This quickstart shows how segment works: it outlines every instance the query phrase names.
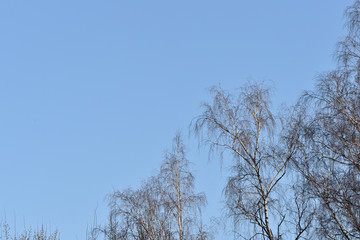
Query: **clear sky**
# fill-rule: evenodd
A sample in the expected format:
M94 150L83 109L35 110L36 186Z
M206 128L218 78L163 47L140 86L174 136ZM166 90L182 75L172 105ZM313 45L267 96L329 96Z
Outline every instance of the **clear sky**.
M217 160L208 162L206 149L198 148L196 139L188 138L188 124L200 111L199 104L209 99L207 88L219 83L228 90L244 85L248 78L273 80L276 89L273 102L292 104L303 90L313 88L315 75L335 67L333 56L335 44L345 34L343 12L351 0L304 0L300 1L282 0L227 0L223 1L205 0L184 0L180 1L162 0L141 1L133 0L19 1L1 0L0 6L0 220L7 216L12 226L14 215L18 225L38 226L42 223L60 230L62 239L84 239L87 225L91 224L96 207L100 219L106 215L106 203L103 198L114 189L138 186L140 182L156 172L164 154L177 130L183 130L189 158L194 163L198 191L205 191L208 197L206 216L219 215L221 208L221 191L228 172L224 168L221 172Z

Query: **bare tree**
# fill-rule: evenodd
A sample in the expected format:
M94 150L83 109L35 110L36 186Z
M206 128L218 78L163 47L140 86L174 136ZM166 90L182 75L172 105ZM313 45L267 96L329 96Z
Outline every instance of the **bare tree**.
M109 196L109 203L110 209L109 222L107 226L102 228L96 228L93 230L103 233L106 237L106 239L116 240L117 239L150 239L154 240L161 239L173 239L172 226L170 222L171 212L169 205L165 200L163 194L164 190L159 178L157 177L151 177L148 181L144 182L138 190L127 189L123 191L116 191Z
M23 232L17 233L16 231L12 231L9 225L6 221L0 223L0 240L60 240L60 233L56 230L52 232L47 231L45 227L42 225L40 229L34 230L31 229L33 228L27 228L22 231Z
M173 216L176 220L178 236L178 240L188 239L192 239L196 236L196 232L193 228L198 225L199 218L201 213L201 208L206 202L206 198L204 194L194 194L194 177L190 170L189 166L190 162L186 159L184 145L182 142L180 134L177 134L175 138L172 151L167 153L165 157L165 160L161 166L160 177L165 185L164 197L171 207Z
M109 196L109 202L110 212L109 223L105 226L96 226L91 229L90 239L98 239L101 235L110 240L118 240L122 239L133 240L174 240L211 239L211 233L206 231L201 220L201 208L206 204L206 199L204 194L196 194L194 191L194 177L190 170L190 163L185 156L185 150L180 135L176 135L172 151L166 153L164 162L162 163L159 174L150 178L142 184L138 190L129 189L122 191L116 191Z
M359 62L360 54L360 1L356 0L353 5L349 6L345 12L345 15L347 19L346 25L348 32L347 36L341 41L338 44L338 51L336 52L336 56L339 61L341 69L347 71L354 72L357 74L356 81L360 81L360 77L359 73L360 67L360 60Z
M307 193L317 200L318 206L316 213L318 225L317 224L318 235L328 239L360 239L360 141L360 87L349 72L339 71L334 71L320 77L316 91L306 93L300 102L301 106L308 113L299 116L299 127L301 131L300 143L301 149L294 160L298 170L303 175L306 185Z
M234 95L218 87L213 87L211 91L213 98L212 104L203 104L204 112L193 122L194 132L201 136L205 136L204 141L209 144L211 151L218 150L221 155L229 151L233 156L234 162L232 166L232 174L227 183L225 191L229 213L235 221L244 220L255 227L251 237L245 237L243 233L238 236L250 239L281 239L285 237L284 233L280 229L285 222L286 212L284 201L277 192L286 173L289 161L296 149L296 134L284 144L280 143L282 139L276 125L281 129L281 123L280 118L275 117L271 110L270 90L262 83L253 83L241 89ZM299 237L303 233L298 233Z
M337 70L323 74L319 78L315 91L305 93L298 103L298 123L297 127L299 136L298 141L298 152L293 159L298 171L303 177L305 193L316 201L316 231L318 238L331 239L360 239L360 76L360 40L359 36L360 24L360 1L358 0L346 10L347 22L349 32L345 39L339 43L339 50L337 54L340 64Z

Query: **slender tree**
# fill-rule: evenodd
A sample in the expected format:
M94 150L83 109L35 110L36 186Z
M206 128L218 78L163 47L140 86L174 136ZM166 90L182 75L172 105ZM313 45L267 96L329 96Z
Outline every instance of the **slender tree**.
M270 89L262 83L252 83L242 88L234 95L218 87L213 87L211 91L214 102L203 105L203 113L193 121L194 132L201 136L205 136L204 140L210 146L210 150L219 150L221 155L227 152L233 154L232 175L229 177L225 191L229 213L235 221L244 220L253 226L254 230L250 237L240 233L240 237L251 239L279 239L284 238L284 234L280 229L285 222L286 214L285 205L277 190L281 189L281 182L287 171L289 161L296 149L296 141L289 137L287 144L279 143L282 139L280 134L281 124L280 118L275 116L271 110Z
M173 149L165 154L165 159L161 166L159 173L155 176L151 177L140 186L138 190L127 189L123 191L116 191L109 196L109 203L110 211L108 224L105 226L94 226L89 235L89 239L97 239L102 236L110 240L118 240L122 239L133 240L193 240L211 239L212 235L207 231L201 220L201 208L205 206L206 200L205 195L200 193L195 193L194 184L195 179L190 169L190 164L185 155L185 148L179 134L174 139Z
M303 178L303 192L315 200L316 231L318 239L360 239L360 53L360 40L359 36L360 24L360 1L356 0L346 11L348 34L339 44L337 55L339 60L339 66L336 70L323 74L318 79L316 90L305 93L298 103L298 122L297 127L299 136L298 141L299 150L294 158L294 164Z

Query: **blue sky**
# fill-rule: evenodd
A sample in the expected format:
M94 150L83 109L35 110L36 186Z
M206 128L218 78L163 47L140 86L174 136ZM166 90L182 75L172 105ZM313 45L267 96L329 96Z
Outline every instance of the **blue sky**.
M103 198L114 189L138 186L140 182L155 173L176 131L183 130L190 160L195 163L198 190L207 192L209 204L205 216L218 215L221 209L221 192L227 173L225 168L221 172L217 160L208 162L206 148L198 149L196 138L188 138L188 124L200 111L199 104L209 99L207 88L220 83L225 89L233 89L243 85L249 78L272 80L275 86L274 102L292 104L303 90L313 88L315 75L335 67L333 56L335 44L345 34L343 12L351 0L307 0L299 1L279 0L275 1L259 0L249 1L239 0L127 1L123 0L87 1L5 1L0 2L0 161L0 219L6 217L22 227L25 218L26 225L38 226L44 224L60 230L63 239L84 239L87 224L91 224L95 209L98 208L99 220L106 215L106 203Z

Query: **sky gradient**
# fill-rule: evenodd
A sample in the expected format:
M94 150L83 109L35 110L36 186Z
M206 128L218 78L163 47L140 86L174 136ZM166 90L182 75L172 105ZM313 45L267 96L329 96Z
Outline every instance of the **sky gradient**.
M0 219L8 218L10 224L39 226L43 224L59 229L62 239L84 239L87 225L91 225L96 208L99 222L107 215L105 196L115 189L136 188L142 181L156 172L175 133L182 129L189 160L193 162L198 191L204 191L209 199L205 217L220 216L223 185L227 175L227 169L220 169L217 159L207 162L207 149L198 147L196 138L188 137L188 126L192 119L201 113L200 104L209 99L208 88L217 84L228 90L243 86L249 78L271 80L275 87L273 99L275 107L284 102L291 106L303 90L313 88L317 74L333 69L336 64L333 55L336 43L345 34L343 13L350 0L254 1L234 0L224 1L204 0L164 1L129 1L122 0L88 1L8 1L0 1L0 215ZM221 232L216 239L225 238Z

